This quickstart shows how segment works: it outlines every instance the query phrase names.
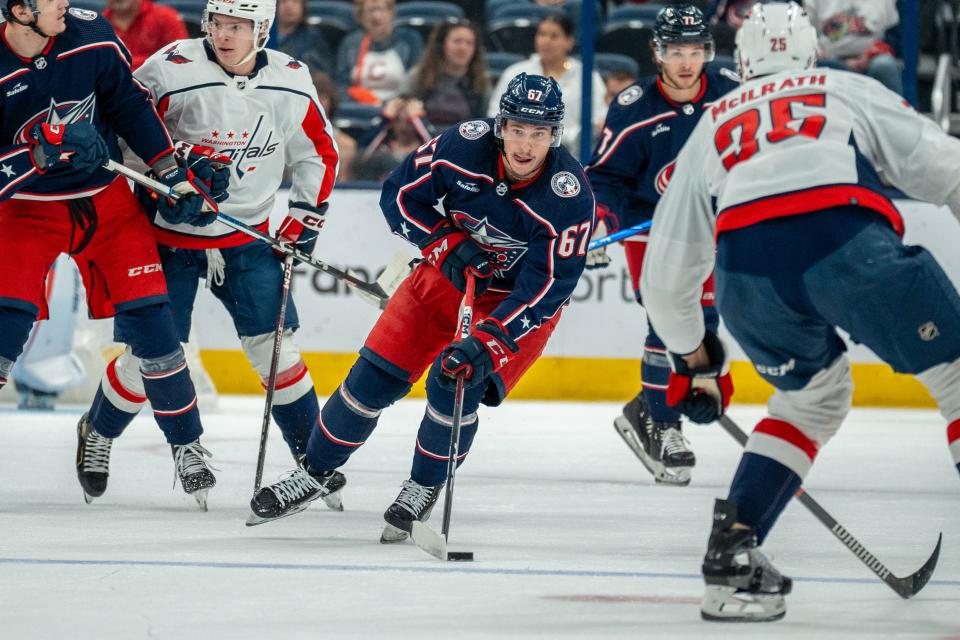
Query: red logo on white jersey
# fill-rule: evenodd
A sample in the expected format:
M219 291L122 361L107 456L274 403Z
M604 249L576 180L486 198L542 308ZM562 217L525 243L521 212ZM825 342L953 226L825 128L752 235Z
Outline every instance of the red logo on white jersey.
M666 190L675 168L676 160L674 160L666 165L660 170L655 179L655 189L659 195L662 195Z

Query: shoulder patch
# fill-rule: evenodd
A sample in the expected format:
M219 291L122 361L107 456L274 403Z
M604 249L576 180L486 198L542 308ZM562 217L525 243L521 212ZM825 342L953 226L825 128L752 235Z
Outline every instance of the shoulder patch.
M97 12L80 8L72 7L68 9L69 13L78 18L84 20L91 21L96 19L99 15Z
M720 74L737 83L741 83L741 79L738 74L731 70L724 67L719 70Z
M164 52L165 61L175 64L184 64L192 62L192 60L186 57L179 52L179 44L174 44Z
M571 173L566 171L562 171L554 175L551 180L551 187L555 194L561 197L567 198L576 196L580 192L581 188L579 180Z
M487 133L490 129L489 124L481 120L474 120L462 123L459 127L459 132L462 137L469 140L474 140L478 139Z
M617 102L622 106L627 106L637 101L643 95L643 90L637 85L632 85L621 92L617 97Z
M291 58L290 59L285 66L292 69L299 69L303 66L302 63L295 59Z

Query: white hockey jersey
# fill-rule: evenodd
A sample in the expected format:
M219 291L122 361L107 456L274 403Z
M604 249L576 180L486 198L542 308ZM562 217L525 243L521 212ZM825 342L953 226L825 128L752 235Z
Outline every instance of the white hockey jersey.
M837 70L816 68L811 70L783 72L754 79L717 100L702 118L679 155L674 174L655 211L642 274L641 288L644 302L654 328L671 351L683 354L696 350L705 332L700 304L701 285L714 269L715 235L770 219L852 204L874 210L902 234L904 224L895 206L883 193L878 173L912 198L947 205L960 219L960 141L948 136L931 121L916 113L902 98L867 76Z
M338 171L338 153L330 124L320 104L307 67L284 53L268 49L260 52L252 76L232 76L220 66L203 38L178 41L153 54L133 75L148 89L173 140L212 147L232 158L228 199L219 205L223 212L267 232L268 218L287 166L291 169L290 215L301 220L329 197ZM244 244L251 239L218 222L203 228L186 225L170 225L156 214L153 221L160 244L185 248L220 248Z

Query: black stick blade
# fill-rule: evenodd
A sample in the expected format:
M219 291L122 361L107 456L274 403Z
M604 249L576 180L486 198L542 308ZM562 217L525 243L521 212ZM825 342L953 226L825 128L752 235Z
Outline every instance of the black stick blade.
M934 550L929 558L920 569L906 577L898 577L890 573L884 580L893 589L904 599L908 599L917 594L928 582L932 576L937 564L941 547L942 539L942 532L938 537L938 541Z

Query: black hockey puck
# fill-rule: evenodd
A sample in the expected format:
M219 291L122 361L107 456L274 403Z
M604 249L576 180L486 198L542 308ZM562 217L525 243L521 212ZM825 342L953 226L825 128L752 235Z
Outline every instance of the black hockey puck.
M447 561L473 561L474 557L473 552L463 552L447 551Z

